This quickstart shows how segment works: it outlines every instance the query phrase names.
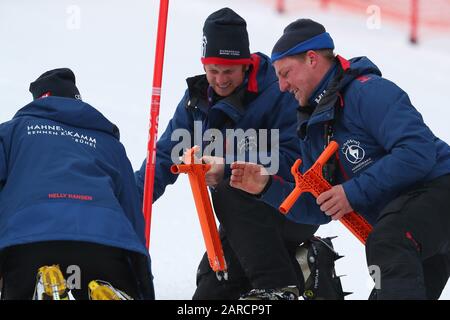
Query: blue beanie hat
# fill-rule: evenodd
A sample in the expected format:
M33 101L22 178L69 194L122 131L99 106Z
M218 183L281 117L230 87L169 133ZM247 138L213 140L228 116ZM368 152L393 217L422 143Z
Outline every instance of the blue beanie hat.
M329 34L325 29L324 26L310 19L298 19L290 24L285 28L282 36L277 42L272 50L271 59L272 63L285 57L299 54L311 50L330 49L334 49L334 44L333 40Z

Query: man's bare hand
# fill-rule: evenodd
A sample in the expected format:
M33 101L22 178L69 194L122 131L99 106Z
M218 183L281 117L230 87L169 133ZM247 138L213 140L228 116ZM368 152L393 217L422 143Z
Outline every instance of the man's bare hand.
M252 163L240 162L234 162L231 166L232 172L231 170L230 185L235 188L240 189L251 194L257 194L261 193L264 189L269 180L269 176L266 170L263 166L256 164Z
M215 187L223 180L224 174L224 159L220 157L208 156L204 156L200 159L205 163L211 165L210 169L206 172L205 176L206 184L211 187Z
M336 185L329 190L321 194L317 197L316 201L320 208L324 213L332 218L332 220L338 220L348 213L353 211L353 210L346 196L344 189L342 185Z
M198 164L210 164L210 169L206 172L205 177L206 184L211 187L215 187L223 180L224 172L224 159L219 157L209 156L205 156L199 157L200 147L196 145L192 148L194 154L193 159L193 163ZM183 155L180 159L183 163L187 164L191 164L191 159L185 151Z
M200 150L200 147L196 145L192 147L193 153L193 163L197 164L201 164L201 158L198 157L198 154ZM182 154L184 155L179 158L184 164L191 164L191 157L188 155L187 150Z

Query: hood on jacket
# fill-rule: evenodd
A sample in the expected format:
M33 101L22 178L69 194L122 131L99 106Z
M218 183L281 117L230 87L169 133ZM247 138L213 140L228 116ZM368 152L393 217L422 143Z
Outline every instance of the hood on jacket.
M90 105L80 100L54 96L49 96L51 97L42 98L35 100L22 108L14 115L13 119L25 116L30 116L48 119L66 124L72 126L87 129L102 131L111 135L120 140L120 133L118 127L105 118L100 112Z
M381 72L375 64L366 57L358 57L347 60L339 56L337 56L334 64L314 90L309 100L309 106L298 106L298 122L297 133L300 138L304 138L306 134L306 128L311 117L321 114L321 117L315 117L315 121L327 121L334 117L334 107L340 98L338 93L343 93L348 85L360 76L373 74L381 77ZM330 114L325 117L324 114Z

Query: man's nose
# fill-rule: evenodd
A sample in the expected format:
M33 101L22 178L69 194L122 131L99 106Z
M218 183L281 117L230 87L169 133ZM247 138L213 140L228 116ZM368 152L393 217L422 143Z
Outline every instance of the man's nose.
M280 91L284 92L289 90L289 85L287 81L281 78L279 80L279 85Z
M220 85L221 85L227 82L227 78L226 76L222 74L218 74L216 77L216 82Z

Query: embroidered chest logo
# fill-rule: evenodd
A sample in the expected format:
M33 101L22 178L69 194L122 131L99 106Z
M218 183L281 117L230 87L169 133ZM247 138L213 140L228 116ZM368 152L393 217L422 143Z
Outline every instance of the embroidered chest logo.
M250 151L256 151L258 146L257 145L257 138L254 136L246 136L238 142L238 145L239 153L242 153Z
M365 153L364 149L360 146L360 142L358 141L352 140L348 140L343 144L342 151L345 155L347 160L351 163L353 164L357 164L361 162L364 158L365 157Z

